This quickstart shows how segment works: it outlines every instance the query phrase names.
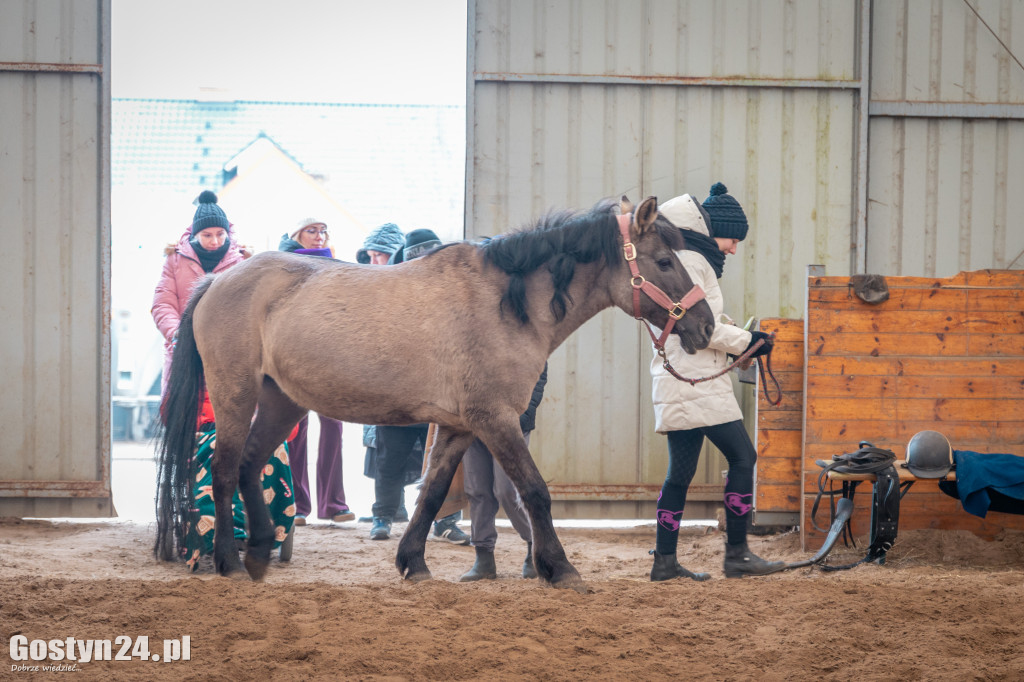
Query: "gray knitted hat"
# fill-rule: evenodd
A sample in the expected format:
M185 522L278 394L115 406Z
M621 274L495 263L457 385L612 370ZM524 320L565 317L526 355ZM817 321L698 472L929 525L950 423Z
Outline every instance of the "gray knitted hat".
M363 246L356 253L357 262L363 264L370 264L370 258L367 251L372 250L391 255L404 245L404 235L398 226L393 223L385 223L372 231L365 240Z
M203 229L213 227L220 227L229 231L230 224L224 211L217 205L218 199L215 193L205 189L197 199L198 206L195 213L191 229L192 237Z

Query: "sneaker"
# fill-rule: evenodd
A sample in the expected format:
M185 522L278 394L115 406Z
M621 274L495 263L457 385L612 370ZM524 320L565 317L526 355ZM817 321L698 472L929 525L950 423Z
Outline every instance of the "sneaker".
M404 499L400 504L391 521L401 523L408 522L410 519L405 504ZM357 519L357 523L372 523L374 516L364 516Z
M454 521L443 521L441 522L435 522L433 531L435 536L450 543L458 545L469 545L471 540L470 536L461 530Z
M373 517L373 525L370 532L370 540L389 540L392 522L381 517Z
M307 525L306 516L295 516L293 522L293 526L303 526Z
M356 517L354 513L349 510L344 511L339 513L332 516L331 520L335 523L340 523L355 520Z

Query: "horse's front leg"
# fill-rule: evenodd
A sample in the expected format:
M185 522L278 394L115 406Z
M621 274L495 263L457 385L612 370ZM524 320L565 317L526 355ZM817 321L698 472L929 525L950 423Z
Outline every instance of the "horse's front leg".
M433 447L428 454L428 468L415 511L399 544L396 560L396 567L405 578L416 582L430 579L431 575L425 561L425 545L433 520L443 504L458 465L473 439L472 433L454 430L450 427L439 426Z
M241 439L228 433L223 433L219 423L215 450L212 460L212 488L215 509L214 560L216 570L219 575L230 577L246 577L247 575L240 560L234 536L232 499L238 484L239 462L241 455Z
M538 576L556 588L570 588L586 594L586 588L580 575L568 560L553 527L550 495L546 485L530 454L517 421L493 424L489 430L483 430L479 435L518 490L521 500L531 519L533 535L533 557Z

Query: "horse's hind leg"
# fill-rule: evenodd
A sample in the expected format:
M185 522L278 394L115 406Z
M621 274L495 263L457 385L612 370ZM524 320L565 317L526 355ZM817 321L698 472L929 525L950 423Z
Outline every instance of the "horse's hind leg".
M233 419L228 415L218 415L215 450L212 459L212 489L215 509L214 562L217 573L223 576L242 577L246 575L238 554L234 538L232 499L239 480L239 463L248 427L248 419Z
M491 430L482 430L480 436L516 487L531 520L533 535L533 554L535 566L540 578L559 588L570 588L585 593L586 589L579 574L568 560L553 527L550 495L546 485L530 454L517 421L510 423L493 424Z
M458 464L473 438L472 434L441 425L437 430L435 445L425 456L429 456L429 466L414 514L399 544L395 562L399 572L409 580L418 581L430 579L431 575L425 561L425 544L433 520L443 504Z
M248 539L245 560L246 571L253 580L262 580L266 573L275 539L275 531L264 498L260 475L276 448L284 442L292 428L306 412L283 393L273 380L266 376L260 395L256 417L251 426L242 455L239 478L240 493L244 501L248 525Z

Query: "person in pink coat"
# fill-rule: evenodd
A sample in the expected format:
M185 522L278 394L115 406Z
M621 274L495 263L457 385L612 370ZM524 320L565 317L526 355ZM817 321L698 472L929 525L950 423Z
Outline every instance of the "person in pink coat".
M165 341L165 358L161 388L161 396L166 388L177 331L181 315L198 280L208 273L219 273L251 256L251 252L236 243L232 227L214 192L205 190L197 198L198 206L191 224L176 243L165 248L166 257L160 279L156 287L151 312L155 322Z

